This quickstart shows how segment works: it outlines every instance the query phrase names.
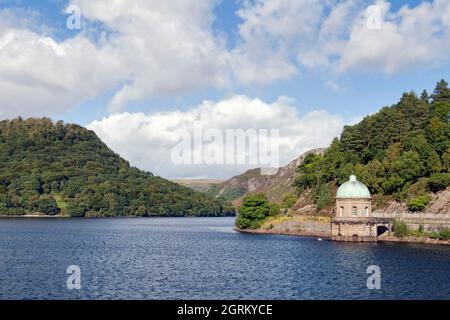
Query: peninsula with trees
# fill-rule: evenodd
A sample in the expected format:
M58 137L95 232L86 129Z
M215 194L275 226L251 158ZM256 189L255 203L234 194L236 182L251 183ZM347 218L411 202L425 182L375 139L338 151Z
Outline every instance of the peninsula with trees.
M336 215L335 199L338 187L348 180L350 175L355 175L370 191L373 212L376 216L397 219L393 228L393 232L397 238L408 237L434 238L447 241L450 239L450 89L446 81L440 80L430 96L425 89L420 96L413 92L407 92L402 95L399 102L391 106L384 107L376 113L366 117L355 125L345 126L340 137L333 140L327 149L318 149L307 153L279 171L284 174L271 177L260 177L253 169L252 186L256 193L244 189L247 174L233 178L212 190L219 197L234 201L239 207L239 215L235 224L242 230L250 230L269 233L327 235L331 218ZM240 198L226 197L222 195L242 194ZM273 206L280 207L278 214ZM239 188L239 192L234 192L233 187ZM290 182L283 186L282 180Z

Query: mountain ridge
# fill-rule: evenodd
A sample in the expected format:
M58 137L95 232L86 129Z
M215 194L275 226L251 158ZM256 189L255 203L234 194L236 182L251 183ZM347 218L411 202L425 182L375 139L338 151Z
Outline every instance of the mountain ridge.
M261 192L265 193L270 201L278 203L282 202L283 198L286 194L295 193L295 189L294 184L297 168L307 155L311 153L315 153L320 154L324 152L326 148L316 148L305 152L284 166L279 168L277 172L273 175L261 175L260 172L261 168L250 169L243 173L235 176L216 186L211 188L208 193L218 198L222 197L233 202L233 203L238 206L240 198L249 193L254 193Z

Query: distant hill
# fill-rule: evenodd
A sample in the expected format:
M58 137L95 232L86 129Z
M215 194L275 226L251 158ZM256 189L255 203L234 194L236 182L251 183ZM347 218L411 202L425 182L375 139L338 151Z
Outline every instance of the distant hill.
M61 214L80 217L87 216L221 216L234 214L233 209L223 201L216 199L130 166L128 162L112 151L98 138L94 132L75 124L54 123L48 118L23 120L19 119L0 121L0 215L20 215L37 213L49 215Z
M294 184L297 168L309 153L318 154L322 154L325 149L314 149L301 155L296 159L292 161L287 165L279 169L275 175L260 175L261 170L258 168L249 170L242 174L235 176L228 180L218 185L213 186L208 192L210 195L232 201L235 203L239 203L239 199L249 193L256 193L261 192L265 193L270 201L281 204L285 196L294 196L295 198L296 190Z
M200 192L205 193L212 187L216 185L218 185L224 182L224 180L212 179L176 179L172 181L174 182L192 189L192 190Z

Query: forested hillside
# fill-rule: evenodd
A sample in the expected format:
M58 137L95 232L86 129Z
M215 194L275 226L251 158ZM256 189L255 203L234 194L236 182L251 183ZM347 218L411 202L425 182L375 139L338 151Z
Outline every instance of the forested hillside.
M62 213L72 216L218 216L233 214L233 209L225 203L130 166L129 163L110 150L93 132L77 125L60 122L54 123L48 118L23 120L19 119L0 121L0 215L21 215L38 212L50 215Z
M440 80L431 96L424 90L419 98L414 92L404 93L399 102L392 106L383 108L375 114L366 117L358 124L345 127L339 139L335 139L323 155L309 154L298 168L299 174L295 183L300 192L307 189L311 191L318 210L331 207L334 201L333 191L336 185L347 181L350 174L354 172L362 182L366 184L374 196L374 205L379 207L391 200L405 201L411 211L422 211L431 199L430 194L448 188L450 181L450 90L446 81Z

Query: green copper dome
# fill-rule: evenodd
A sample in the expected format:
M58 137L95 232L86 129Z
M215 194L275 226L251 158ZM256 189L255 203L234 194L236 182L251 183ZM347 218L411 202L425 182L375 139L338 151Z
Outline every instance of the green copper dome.
M352 198L371 198L371 197L370 193L367 187L362 183L358 181L357 180L355 175L351 175L349 181L346 182L340 186L337 192L336 198L341 198L345 199Z

